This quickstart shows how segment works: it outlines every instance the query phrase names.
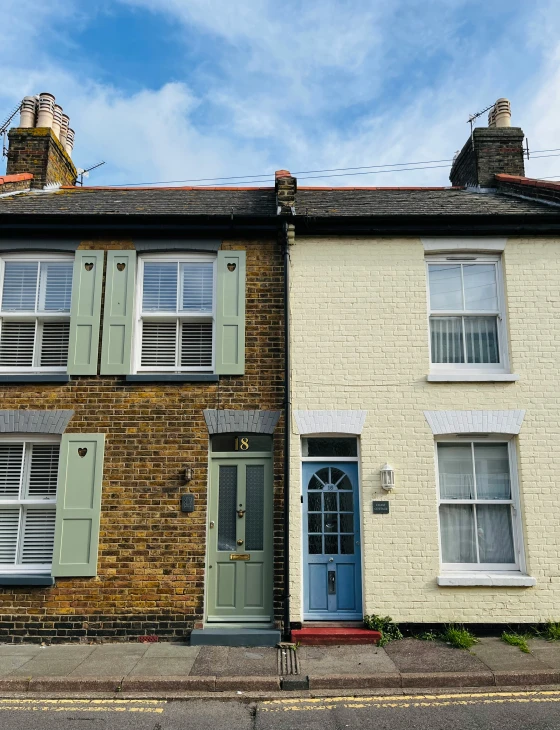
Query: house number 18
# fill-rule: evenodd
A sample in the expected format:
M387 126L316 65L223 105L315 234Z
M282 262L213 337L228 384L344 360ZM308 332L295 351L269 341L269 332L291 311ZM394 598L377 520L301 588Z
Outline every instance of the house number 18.
M249 448L249 439L246 437L242 437L240 440L237 436L235 439L235 450L248 450Z

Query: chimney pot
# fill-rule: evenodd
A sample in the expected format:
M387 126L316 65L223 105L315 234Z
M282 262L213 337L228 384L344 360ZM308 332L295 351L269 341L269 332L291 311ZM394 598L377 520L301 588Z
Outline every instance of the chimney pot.
M62 113L61 118L61 125L59 139L63 147L65 147L67 134L69 127L69 122L70 120L68 115Z
M52 128L53 120L55 101L55 97L51 94L47 92L43 92L39 96L37 122L37 127L43 127Z
M74 142L75 134L74 129L68 128L66 137L66 141L64 146L67 153L71 158Z
M499 98L494 105L494 113L495 126L498 128L511 127L511 106L509 100L505 98Z
M31 128L35 126L35 122L37 101L35 97L31 96L25 96L20 109L20 119L19 128Z
M61 106L57 104L54 105L53 118L52 129L55 135L60 139L61 128L63 111Z

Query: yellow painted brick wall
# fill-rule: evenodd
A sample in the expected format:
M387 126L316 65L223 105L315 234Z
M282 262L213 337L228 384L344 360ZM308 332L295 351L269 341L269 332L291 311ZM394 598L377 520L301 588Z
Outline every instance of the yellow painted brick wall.
M292 399L293 409L366 409L368 413L361 441L361 478L364 611L387 614L402 622L529 622L560 618L560 306L560 239L509 238L503 259L512 370L521 377L516 383L428 383L429 351L424 251L420 239L298 238L291 251ZM439 562L434 438L422 411L474 409L527 409L517 445L527 572L538 580L535 588L438 588ZM300 439L292 425L291 480L291 621L302 621L302 591L300 475ZM379 468L388 460L396 470L396 490L387 497L379 485ZM372 515L371 500L388 497L391 511L388 516Z

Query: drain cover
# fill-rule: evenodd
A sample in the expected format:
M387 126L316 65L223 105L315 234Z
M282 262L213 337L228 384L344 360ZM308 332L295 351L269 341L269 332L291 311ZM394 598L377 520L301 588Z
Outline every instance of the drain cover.
M299 675L300 673L299 661L295 644L286 642L282 642L277 645L277 657L278 675L283 677L290 675Z

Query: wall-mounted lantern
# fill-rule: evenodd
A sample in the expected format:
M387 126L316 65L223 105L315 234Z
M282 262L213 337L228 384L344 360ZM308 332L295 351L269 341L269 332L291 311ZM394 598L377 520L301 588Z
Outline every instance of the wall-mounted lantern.
M395 485L395 476L394 469L387 463L380 469L381 480L381 484L382 488L386 491L390 491L394 489Z
M193 478L193 467L189 466L186 466L184 470L184 475L185 483L189 483Z

